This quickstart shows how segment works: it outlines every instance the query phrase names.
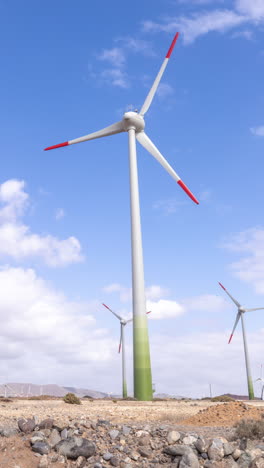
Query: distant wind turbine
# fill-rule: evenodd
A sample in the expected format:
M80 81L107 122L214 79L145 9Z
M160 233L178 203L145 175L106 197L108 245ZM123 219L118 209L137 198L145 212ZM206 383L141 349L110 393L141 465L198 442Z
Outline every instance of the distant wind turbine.
M137 163L136 146L136 140L156 159L195 203L198 204L199 202L173 169L144 131L145 125L144 116L148 110L156 93L159 84L179 35L178 32L174 38L159 71L139 113L137 111L124 113L122 120L111 125L103 129L87 135L52 146L45 148L45 150L49 150L103 137L128 131L130 179L131 234L132 260L132 281L133 303L133 351L134 373L134 396L139 400L152 400L153 395L148 330L147 321L145 313L146 308L142 240L141 229L139 196Z
M119 315L111 309L106 304L102 303L102 305L108 309L120 322L120 336L118 352L119 354L122 348L122 392L123 398L127 398L127 389L126 372L125 351L125 334L124 329L127 324L133 321L133 317L130 319L126 320ZM146 313L149 315L150 311Z
M228 342L229 343L231 342L234 332L239 321L241 319L243 338L245 358L246 370L247 375L248 391L249 400L255 399L254 398L254 391L252 378L251 373L249 360L248 353L248 349L245 330L244 320L243 315L245 312L249 312L259 310L263 310L264 308L264 307L247 309L240 304L226 289L219 281L219 284L221 287L231 299L235 304L237 306L238 310L234 326Z

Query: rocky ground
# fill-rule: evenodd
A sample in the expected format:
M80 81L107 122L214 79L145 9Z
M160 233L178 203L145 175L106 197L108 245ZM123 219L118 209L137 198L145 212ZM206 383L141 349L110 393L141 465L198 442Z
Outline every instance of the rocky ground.
M264 468L264 441L258 440L234 439L233 423L245 418L261 420L264 409L262 402L252 404L239 402L224 404L213 404L209 402L187 402L165 401L159 402L83 401L82 405L68 405L60 400L42 401L16 400L10 403L0 402L0 467L11 468L104 468L115 466L122 468L143 467L199 468L203 466L207 468L247 468Z

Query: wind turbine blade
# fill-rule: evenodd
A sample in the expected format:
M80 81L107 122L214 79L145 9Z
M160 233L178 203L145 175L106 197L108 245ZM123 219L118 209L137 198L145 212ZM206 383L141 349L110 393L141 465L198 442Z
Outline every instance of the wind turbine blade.
M237 306L238 308L242 306L241 305L227 290L219 281L219 284L221 287L231 299Z
M146 314L150 314L151 312L152 311L148 311L147 313L146 311Z
M132 318L127 320L126 323L126 324L133 321L133 316ZM148 311L147 313L146 311L146 314L150 314L151 312L152 311Z
M259 310L264 310L264 307L259 307L261 308L257 308L245 309L245 312L249 312Z
M178 184L196 204L200 204L196 198L184 183L166 160L159 151L153 143L149 138L144 131L142 131L138 133L137 132L136 137L140 144L154 157L173 178Z
M148 110L150 106L156 92L161 79L167 65L170 57L172 53L174 47L179 36L179 33L177 32L173 40L165 58L151 88L143 105L140 111L140 115L144 115Z
M241 312L238 312L236 318L234 326L228 342L228 344L230 343L234 334L234 332L239 321L241 314Z
M119 344L118 353L122 352L121 351L122 343L122 323L120 326L120 340Z
M122 320L122 318L115 312L106 305L107 304L102 303L103 306L105 307L114 315L120 320Z
M124 122L120 121L118 122L113 124L103 129L98 131L76 139L68 141L55 145L46 148L43 150L50 150L66 146L73 144L95 139L119 133L125 131L124 128L123 123Z

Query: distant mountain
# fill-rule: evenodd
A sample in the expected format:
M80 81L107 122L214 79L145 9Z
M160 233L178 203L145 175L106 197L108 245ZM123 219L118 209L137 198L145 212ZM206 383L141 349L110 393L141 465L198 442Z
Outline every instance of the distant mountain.
M103 398L108 395L105 393L83 388L69 387L64 387L54 384L37 385L30 383L6 383L4 384L0 384L0 395L5 396L16 396L25 397L45 395L53 396L58 397L63 397L67 393L71 392L75 394L80 397L87 395L93 398Z

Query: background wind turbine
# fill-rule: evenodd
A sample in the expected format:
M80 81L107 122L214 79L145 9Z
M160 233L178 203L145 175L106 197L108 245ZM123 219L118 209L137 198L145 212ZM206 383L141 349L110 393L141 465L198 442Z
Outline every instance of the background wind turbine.
M194 202L198 204L198 201L169 164L146 134L144 130L145 126L144 116L148 110L154 97L161 79L180 33L176 33L160 69L141 109L139 113L135 112L126 112L122 120L94 133L59 144L45 148L45 150L49 150L103 137L123 132L128 132L129 148L130 188L131 226L132 271L133 313L133 351L134 373L134 396L139 400L152 400L153 395L148 331L146 313L146 307L142 242L140 213L136 145L136 140L157 160Z
M108 309L120 322L120 338L118 350L119 354L122 348L122 392L123 398L127 398L127 391L126 372L125 351L125 331L124 329L127 324L133 321L133 317L127 320L123 318L111 309L106 304L102 303L102 305ZM150 311L146 313L149 315Z
M254 391L251 373L249 359L248 354L248 350L246 337L244 321L243 315L245 312L249 312L264 309L264 307L247 309L240 304L226 289L219 281L219 284L221 287L231 299L235 304L237 306L238 310L234 326L228 342L229 343L231 342L234 332L239 321L241 319L243 338L244 346L245 360L247 377L248 389L248 395L250 400L254 399Z

